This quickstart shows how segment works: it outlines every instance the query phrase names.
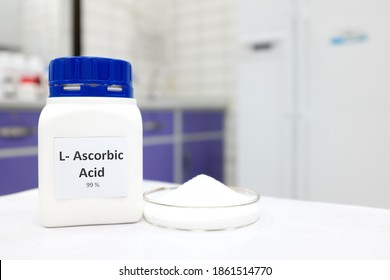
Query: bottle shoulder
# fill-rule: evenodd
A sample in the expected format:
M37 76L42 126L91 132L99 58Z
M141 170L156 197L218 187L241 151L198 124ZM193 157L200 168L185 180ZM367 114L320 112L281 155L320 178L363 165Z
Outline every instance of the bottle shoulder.
M87 119L99 121L110 119L120 119L138 122L142 122L142 119L140 111L136 104L135 100L129 100L121 102L106 102L102 99L109 99L109 101L114 98L89 98L88 102L79 102L82 100L76 100L77 102L62 101L58 102L60 100L55 100L55 102L48 102L41 112L39 122L42 123L48 121L57 121L60 119L66 119L70 122L75 122L76 126L77 121ZM99 99L97 100L91 100L93 99Z
M46 106L49 105L98 105L102 104L111 105L119 105L123 104L130 105L135 105L137 104L136 99L132 98L107 97L49 97L46 101Z

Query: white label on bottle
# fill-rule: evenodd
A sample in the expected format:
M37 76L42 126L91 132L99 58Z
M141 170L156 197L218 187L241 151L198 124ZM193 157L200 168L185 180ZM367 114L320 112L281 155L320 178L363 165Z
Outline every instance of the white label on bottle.
M82 138L55 138L55 152L54 156L55 166L55 192L57 199L92 198L121 197L126 197L128 194L128 142L126 137L84 137Z

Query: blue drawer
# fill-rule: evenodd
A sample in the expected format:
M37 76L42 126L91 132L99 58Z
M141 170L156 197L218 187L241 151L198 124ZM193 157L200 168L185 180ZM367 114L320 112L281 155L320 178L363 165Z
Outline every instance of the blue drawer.
M170 182L174 182L174 148L173 144L163 144L159 145L143 146L143 169L144 179L155 180Z
M143 127L143 133L144 137L153 136L169 135L173 134L173 111L142 111Z
M38 112L0 112L0 148L9 148L27 146L37 146L37 131L38 121L40 113Z
M28 156L8 158L4 158L0 159L0 195L8 194L25 190L38 187L38 161L37 154L33 156Z
M197 175L201 174L205 174L223 182L223 143L222 138L218 140L209 140L193 142L188 142L183 144L183 160L182 164L183 168L183 180L184 182L192 178Z
M223 131L223 119L224 119L222 111L185 111L183 114L183 132L186 133L208 132L215 131Z

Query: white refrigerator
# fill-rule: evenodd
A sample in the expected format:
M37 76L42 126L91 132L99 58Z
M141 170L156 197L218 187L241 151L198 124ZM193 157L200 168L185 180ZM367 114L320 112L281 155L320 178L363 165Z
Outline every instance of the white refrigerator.
M253 188L266 195L378 207L390 208L390 0L239 0L238 5L240 57L239 62L237 105L237 185Z

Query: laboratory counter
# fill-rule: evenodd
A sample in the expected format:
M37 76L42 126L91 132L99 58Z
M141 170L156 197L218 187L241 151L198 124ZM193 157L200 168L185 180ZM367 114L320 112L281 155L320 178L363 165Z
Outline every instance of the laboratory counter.
M355 206L331 204L267 197L260 198L260 219L252 225L234 230L214 231L182 231L157 227L142 220L133 224L86 226L55 228L44 228L38 222L38 190L34 189L0 197L0 259L178 259L182 260L187 259L304 259L390 259L390 210ZM170 184L154 181L144 181L145 190L163 186L174 186Z

